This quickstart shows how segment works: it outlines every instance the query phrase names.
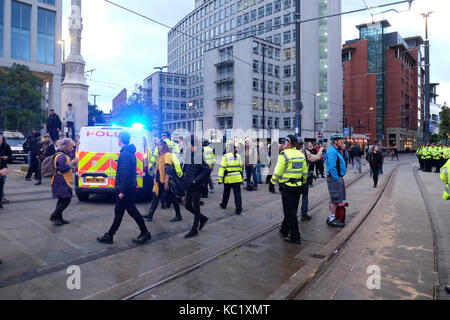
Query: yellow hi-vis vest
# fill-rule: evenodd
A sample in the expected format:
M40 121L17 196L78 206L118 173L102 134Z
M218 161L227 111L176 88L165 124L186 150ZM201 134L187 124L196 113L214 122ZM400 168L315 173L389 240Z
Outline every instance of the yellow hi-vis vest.
M422 154L422 159L430 159L431 157L431 147L424 147Z
M215 155L214 154L213 149L208 146L205 146L203 149L204 155L204 159L206 163L210 166L211 170L213 170L216 163Z
M450 200L450 186L449 188L450 181L449 177L450 165L450 160L448 160L446 164L441 168L441 172L440 176L445 185L444 187L443 198L445 200Z
M179 149L178 144L174 143L173 141L169 139L165 139L164 141L165 141L169 148L169 152L173 154L178 157L180 154L181 153ZM149 168L152 168L155 164L159 155L158 149L156 146L152 157L150 160L149 164Z
M432 156L434 160L439 160L439 150L437 146L435 146L432 150Z
M419 157L423 156L422 155L423 148L421 147L419 147L416 152L416 155Z
M444 151L444 156L443 154L444 159L449 160L450 158L450 147L446 147L446 149Z
M307 177L307 167L306 158L304 154L300 151L295 148L291 148L284 151L279 155L277 164L274 171L271 182L272 184L276 184L278 180L280 184L285 184L286 186L297 187L301 186L306 183Z
M242 172L243 174L243 165L241 156L237 153L235 158L234 153L228 153L223 156L221 164L218 175L218 183L224 182L226 184L242 183L243 181Z

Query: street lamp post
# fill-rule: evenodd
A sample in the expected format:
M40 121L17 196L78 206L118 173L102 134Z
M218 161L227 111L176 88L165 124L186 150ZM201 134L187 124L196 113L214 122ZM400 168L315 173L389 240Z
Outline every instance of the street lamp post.
M162 99L160 96L159 101L159 118L158 125L159 133L161 134L163 130L163 112L162 103ZM165 69L169 67L167 66L163 66L159 67L154 67L155 70L159 70L161 72Z
M424 142L430 142L431 140L429 129L430 115L430 44L428 34L428 17L434 12L432 11L420 14L425 18L425 78L425 90L424 94L425 104L425 122L423 130Z
M314 133L314 139L316 139L316 102L317 98L321 96L321 94L320 93L316 93L314 96L314 131L313 129Z

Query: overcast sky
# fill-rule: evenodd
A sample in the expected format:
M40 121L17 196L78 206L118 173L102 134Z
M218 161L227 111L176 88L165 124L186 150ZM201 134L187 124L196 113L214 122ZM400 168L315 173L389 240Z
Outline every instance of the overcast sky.
M125 87L131 93L135 84L142 84L143 80L154 72L154 67L167 65L167 37L168 29L111 5L103 0L83 1L82 15L84 27L82 45L82 55L87 64L86 70L96 69L88 78L89 94L98 94L97 103L105 112L109 112L114 97ZM434 11L429 20L429 33L431 45L431 82L440 82L438 103L450 102L450 32L448 32L448 15L450 8L450 0L414 0L411 11L398 13L390 12L373 16L375 20L388 19L392 26L387 31L392 32L397 31L404 37L419 35L425 38L425 20L420 16L421 12ZM111 0L117 3L172 27L194 9L195 0ZM359 37L356 25L371 21L371 16L368 11L361 13L342 16L342 42ZM63 38L68 40L68 18L70 14L70 0L63 0ZM343 12L365 7L363 0L342 0ZM397 2L399 0L365 0L369 7L385 3ZM373 14L393 7L399 12L408 8L408 3L392 7L372 10ZM94 100L90 95L89 99L92 104Z

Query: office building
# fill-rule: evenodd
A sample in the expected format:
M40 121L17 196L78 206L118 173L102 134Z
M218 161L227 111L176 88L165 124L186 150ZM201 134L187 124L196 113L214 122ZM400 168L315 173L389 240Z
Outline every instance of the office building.
M376 140L381 141L384 146L397 146L400 151L408 149L415 149L420 141L423 115L423 96L424 73L421 63L421 47L424 41L419 37L403 38L396 32L387 33L387 29L390 25L387 20L359 25L360 38L355 40L347 41L342 50L342 63L344 71L344 122L353 134L366 134L372 145Z
M203 119L203 130L219 128L225 129L278 128L287 128L290 133L294 133L295 101L295 41L294 0L199 0L195 2L195 9L177 24L168 36L168 65L170 73L186 75L187 79L187 102L197 107L197 116ZM314 139L314 132L324 131L326 139L337 132L342 132L342 71L340 51L341 47L341 17L330 18L302 23L302 100L304 107L302 114L302 137ZM341 1L311 0L302 2L302 21L341 12ZM261 48L267 48L266 89L265 110L270 110L262 123L262 91ZM222 62L220 57L223 50L233 50L229 61ZM253 46L256 41L261 46L257 55ZM233 79L225 77L232 69ZM278 53L278 60L268 56ZM258 80L258 91L252 90ZM314 117L318 121L314 129ZM256 60L259 65L256 73ZM316 118L313 114L316 105Z
M33 73L42 79L44 83L41 89L41 93L44 98L42 104L45 110L53 108L57 113L61 113L61 88L62 58L61 46L57 43L61 38L62 26L62 0L0 0L0 67L11 67L13 63L23 64L29 67Z

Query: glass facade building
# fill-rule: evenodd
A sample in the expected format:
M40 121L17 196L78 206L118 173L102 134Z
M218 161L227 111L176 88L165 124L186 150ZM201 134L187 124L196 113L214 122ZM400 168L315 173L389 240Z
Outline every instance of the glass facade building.
M11 67L14 63L26 65L32 72L43 80L43 85L40 92L43 97L42 102L43 109L54 109L59 114L61 102L62 48L58 42L62 36L62 0L0 0L0 68Z
M376 95L376 115L377 139L382 140L385 130L384 126L385 120L385 72L384 74L385 66L385 57L386 47L384 39L385 39L386 30L390 25L384 22L374 24L366 25L360 28L360 39L368 39L368 73L376 73L376 84L377 88Z
M11 6L11 57L16 59L29 61L31 54L31 10L32 6L28 4L23 3L16 1L12 1Z

